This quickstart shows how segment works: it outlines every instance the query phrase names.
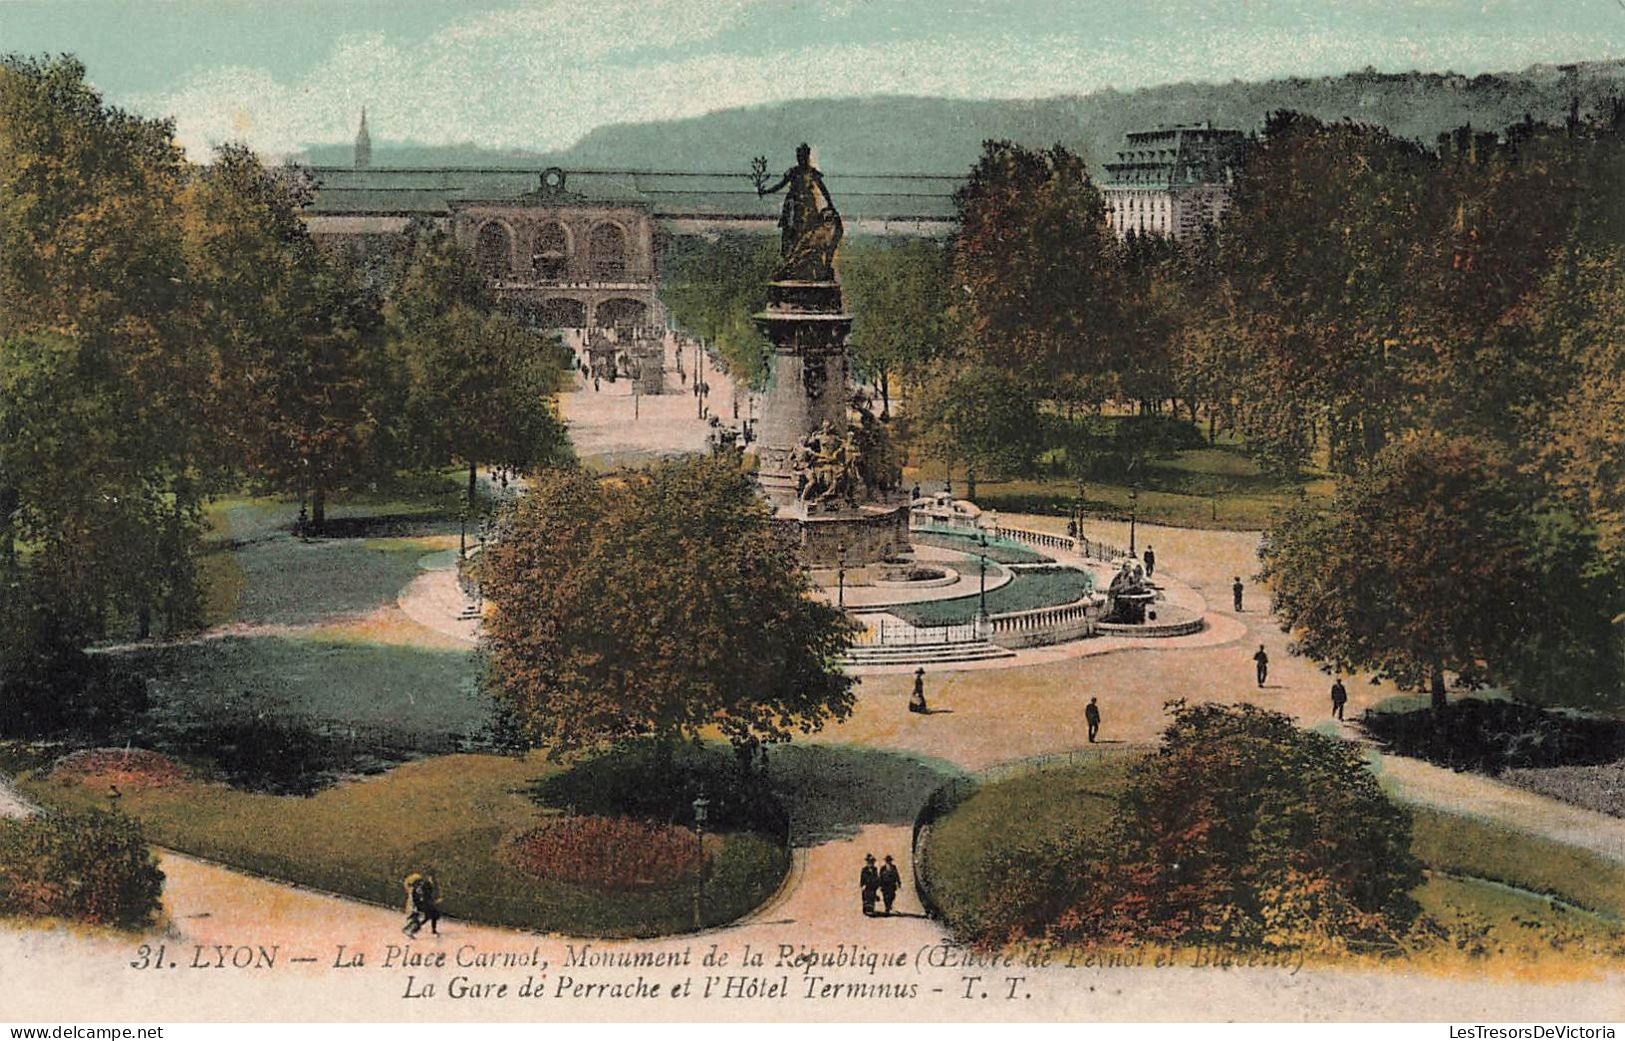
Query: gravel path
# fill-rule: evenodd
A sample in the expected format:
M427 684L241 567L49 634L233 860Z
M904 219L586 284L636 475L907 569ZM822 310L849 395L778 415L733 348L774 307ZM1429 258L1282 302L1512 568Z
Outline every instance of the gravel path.
M856 878L866 852L897 857L904 879L911 877L909 826L890 820L857 823L849 834L798 851L788 886L743 923L699 936L640 942L639 950L690 950L696 962L713 943L732 968L696 966L674 975L703 979L742 971L751 951L768 959L752 974L788 980L792 995L805 992L812 974L831 984L911 983L927 989L927 1003L850 1001L836 1005L747 998L729 1004L674 1002L660 1006L659 1018L985 1018L1369 1020L1390 1019L1522 1020L1608 1020L1625 1011L1616 980L1550 985L1402 976L1390 972L1231 970L1222 977L1194 968L1162 969L1151 987L1143 969L1111 968L917 971L914 961L945 938L906 887L895 918L864 918L858 906ZM1084 745L1081 708L1091 695L1101 699L1105 740L1150 745L1166 721L1162 703L1174 697L1253 702L1291 713L1304 724L1332 727L1326 695L1330 677L1289 653L1261 595L1251 590L1246 613L1228 611L1231 576L1250 577L1258 536L1244 533L1178 531L1141 525L1139 541L1155 543L1162 564L1198 602L1207 601L1211 625L1201 636L1175 641L1089 641L1094 650L1079 657L1029 659L1020 669L959 669L930 677L931 715L906 713L909 675L865 676L853 718L811 739L931 757L967 770ZM542 1006L518 1003L401 1002L402 974L334 971L336 949L365 950L373 966L400 937L400 913L253 877L183 856L166 853L168 935L177 945L279 943L289 955L316 958L299 972L266 974L223 973L200 992L193 973L150 974L138 989L115 982L122 1018L188 1018L246 1001L291 1017L392 1019L533 1018ZM1407 799L1484 817L1625 860L1625 823L1471 775L1454 774L1419 761L1384 757L1382 774ZM15 974L20 1016L58 1011L48 983L74 976L102 980L130 951L102 937L0 931L0 965ZM419 938L414 949L532 950L550 961L550 987L572 971L564 966L583 941L452 923L442 939ZM906 956L907 970L870 972L860 964L819 971L773 968L782 943ZM967 976L1002 981L1019 974L1033 997L1007 1001L958 995ZM597 1018L636 1015L629 1005L576 1002L554 1001L552 1015ZM1262 642L1273 661L1269 686L1259 689L1252 678L1251 652ZM1351 714L1394 691L1350 681ZM27 805L0 779L0 814L26 812ZM578 972L597 981L633 980L637 969ZM417 977L443 986L459 970L449 966ZM1091 536L1128 541L1113 525L1091 525ZM414 598L426 604L448 590L421 587ZM861 804L840 778L830 779L839 797ZM624 950L627 944L591 942L593 949ZM1012 518L1012 523L1051 524L1047 519ZM526 971L498 974L517 985Z

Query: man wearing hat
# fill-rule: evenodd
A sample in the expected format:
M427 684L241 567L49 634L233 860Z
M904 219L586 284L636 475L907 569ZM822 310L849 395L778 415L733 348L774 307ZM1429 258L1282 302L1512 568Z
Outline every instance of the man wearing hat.
M867 916L874 916L878 890L880 881L875 858L872 854L866 854L865 865L860 874L860 883L863 914Z
M924 671L923 667L917 669L915 674L913 691L908 706L910 712L923 714L928 711L923 689L923 681Z
M884 864L879 868L878 879L878 884L884 905L884 911L886 915L892 915L894 903L901 884L900 873L892 856L888 854L884 859Z

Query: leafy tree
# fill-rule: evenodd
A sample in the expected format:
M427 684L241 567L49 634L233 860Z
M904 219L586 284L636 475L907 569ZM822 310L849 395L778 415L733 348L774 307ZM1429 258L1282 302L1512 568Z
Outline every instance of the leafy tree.
M1549 402L1540 457L1550 470L1556 491L1598 530L1602 549L1616 568L1625 568L1625 248L1577 250L1553 275L1552 284L1537 319L1538 339L1554 346L1558 356L1572 363L1568 385L1557 402Z
M1430 157L1417 146L1394 138L1381 128L1351 123L1328 125L1294 113L1276 113L1270 119L1235 190L1234 204L1220 235L1217 260L1223 279L1207 312L1211 326L1205 343L1219 354L1206 368L1229 376L1229 391L1214 396L1236 402L1235 419L1268 469L1290 473L1305 462L1322 427L1326 431L1334 462L1349 467L1383 447L1406 396L1405 346L1413 341L1405 326L1406 261L1442 220L1427 192Z
M1059 145L1039 153L1005 141L988 141L982 156L955 197L960 222L951 251L951 280L962 296L955 302L980 364L1003 370L1037 387L1093 386L1088 396L1101 401L1107 384L1099 380L1110 368L1108 331L1115 320L1114 293L1116 243L1107 227L1103 199L1090 181L1083 160Z
M1371 668L1410 686L1429 679L1436 708L1445 704L1445 671L1505 679L1523 693L1555 699L1594 700L1598 689L1556 689L1542 677L1608 674L1611 642L1587 649L1582 645L1606 625L1605 605L1615 596L1606 576L1586 566L1591 543L1558 513L1534 511L1529 483L1500 454L1472 439L1417 433L1393 444L1359 475L1344 481L1328 509L1302 503L1287 512L1271 531L1262 551L1264 571L1282 627L1296 633L1302 652L1341 671Z
M1042 425L1036 404L1024 380L999 369L948 359L935 364L917 388L910 419L923 454L949 464L964 463L971 473L969 492L974 497L974 472L1012 474L1027 471L1041 443Z
M36 59L0 59L0 388L0 568L17 568L19 539L32 550L30 567L56 576L54 583L28 583L26 588L80 614L86 635L98 635L118 613L136 616L143 636L157 611L175 628L191 622L194 579L188 554L219 431L206 404L218 374L199 336L187 290L176 200L187 170L167 122L143 120L108 106L85 82L85 69L71 58Z
M844 242L838 264L849 308L855 316L849 344L858 373L878 386L882 404L881 419L890 418L893 377L916 380L930 360L943 354L952 340L947 314L951 300L945 250L931 240L891 238L882 241L855 239Z
M755 234L724 234L713 240L684 235L670 240L662 257L660 297L679 327L707 341L735 382L759 388L765 385L770 365L770 346L750 317L766 307L766 285L779 261L777 241Z
M716 731L744 752L845 717L853 707L852 682L835 663L850 638L850 627L836 608L814 598L792 550L733 455L679 460L599 478L578 470L545 470L518 505L482 561L484 588L495 609L485 625L486 682L530 742L558 756L604 744L651 736L669 748L683 738Z
M535 332L500 311L476 265L448 234L439 231L408 239L386 309L393 349L403 360L408 382L405 416L413 463L430 469L458 462L467 468L469 505L475 505L477 465L492 464L523 473L559 460L566 449L565 433L550 404L561 378L562 348L556 338Z
M312 252L300 266L289 326L277 352L266 358L254 428L259 435L250 457L258 474L274 487L309 498L311 527L320 532L325 522L325 504L330 493L364 484L396 471L403 460L392 417L400 414L403 392L401 375L388 356L379 296L367 283L360 262L346 255Z
M1134 767L1106 835L1057 835L1030 848L1007 850L989 859L985 906L957 928L968 939L991 947L1034 937L1069 943L1135 944L1149 942L1204 943L1250 948L1342 948L1350 941L1389 941L1406 930L1418 911L1408 892L1422 881L1421 867L1410 850L1410 815L1386 798L1355 745L1298 728L1288 716L1249 705L1186 704L1177 700L1159 749Z

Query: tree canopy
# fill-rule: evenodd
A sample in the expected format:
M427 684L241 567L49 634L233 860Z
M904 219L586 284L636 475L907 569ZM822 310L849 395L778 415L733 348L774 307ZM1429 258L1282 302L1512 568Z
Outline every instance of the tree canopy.
M484 627L487 684L529 741L557 755L648 736L667 744L716 732L743 750L811 731L852 711L852 681L836 665L851 632L839 610L811 596L809 581L734 454L723 453L598 477L577 469L547 469L515 507L480 564L485 593L493 607Z

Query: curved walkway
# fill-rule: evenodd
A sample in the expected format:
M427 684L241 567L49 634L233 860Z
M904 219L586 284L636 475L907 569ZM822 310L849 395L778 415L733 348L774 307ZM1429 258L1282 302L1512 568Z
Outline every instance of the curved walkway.
M690 951L696 962L713 943L731 958L732 969L693 967L676 974L700 979L740 972L747 948L768 958L754 974L789 981L791 998L741 999L720 1013L717 1004L682 1000L659 1007L661 1018L944 1018L1220 1019L1413 1019L1422 1007L1430 1018L1610 1020L1622 1011L1616 983L1538 984L1439 979L1382 972L1232 970L1220 979L1205 969L1162 969L1150 987L1142 969L914 970L912 959L945 939L938 925L922 917L907 884L895 918L865 918L858 907L857 876L865 852L895 855L904 879L911 878L909 825L891 819L864 823L798 851L789 883L774 900L738 924L698 936L637 942L638 950ZM1306 725L1327 724L1329 677L1286 652L1284 636L1258 603L1245 613L1210 608L1207 632L1173 640L1080 640L1088 653L1056 655L1057 647L1027 653L1023 668L991 670L967 666L931 678L929 716L907 713L908 676L865 674L852 718L811 738L812 746L850 745L978 770L1007 761L1084 746L1082 706L1094 695L1102 707L1104 740L1150 745L1164 724L1163 702L1174 697L1251 702L1288 712ZM261 942L316 961L264 976L222 973L200 989L189 973L153 974L138 987L117 985L122 1018L185 1019L248 1000L279 1015L385 1019L536 1018L530 1003L402 1002L403 973L334 970L336 945L367 952L372 965L401 940L399 913L264 880L166 853L168 938L182 946ZM1481 816L1625 860L1625 822L1412 760L1383 759L1385 777L1405 798L1459 812L1467 802ZM0 965L13 975L19 1017L53 1012L46 981L81 979L103 993L109 968L129 960L128 941L39 930L0 933ZM1228 583L1256 550L1257 537L1230 533L1180 533L1141 527L1154 534L1160 560L1195 598L1229 607ZM418 938L413 949L539 951L555 985L573 948L624 949L627 942L580 941L448 922L443 939ZM907 970L775 968L780 945L905 955ZM926 1001L817 1003L800 1000L811 975L838 985L898 981L924 988ZM1033 996L1014 1003L956 995L964 976L1024 976ZM574 1002L565 996L551 1014L593 1018L636 1016L635 1005ZM858 777L830 776L828 799L867 806ZM1353 713L1394 691L1362 681L1349 683ZM1265 644L1274 662L1268 686L1253 683L1251 653ZM632 980L636 970L576 970L594 981ZM444 987L457 968L418 975ZM499 974L517 986L525 971Z

